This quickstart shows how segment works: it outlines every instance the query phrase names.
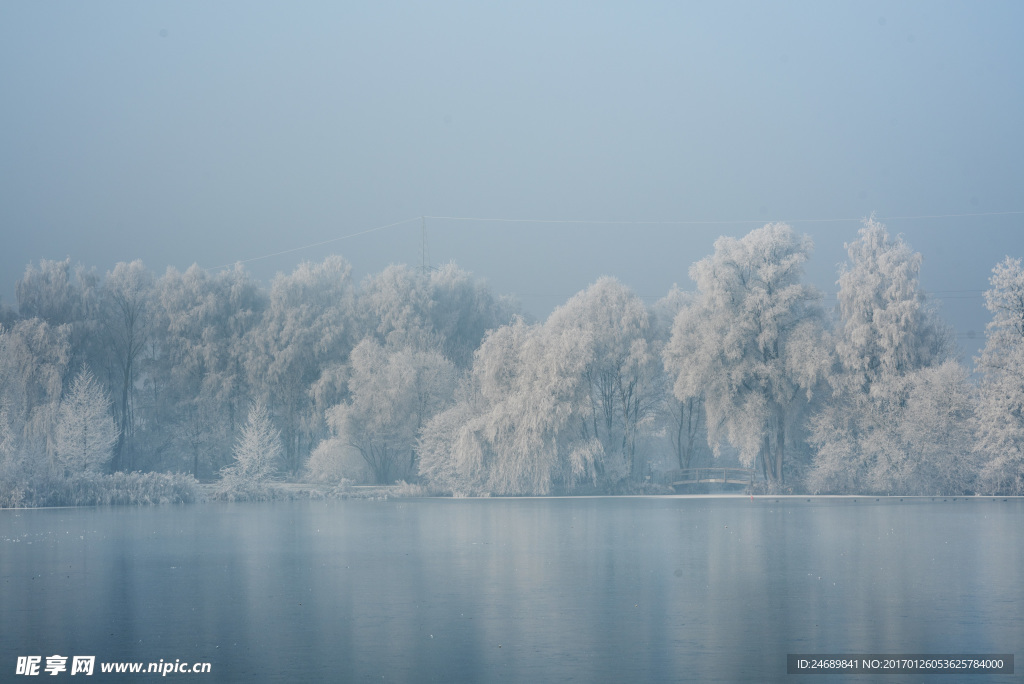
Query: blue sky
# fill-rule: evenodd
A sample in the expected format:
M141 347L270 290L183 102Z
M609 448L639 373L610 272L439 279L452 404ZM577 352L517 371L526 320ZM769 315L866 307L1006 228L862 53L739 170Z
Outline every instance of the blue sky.
M430 259L471 269L540 317L604 273L616 276L652 300L676 283L689 289L688 266L709 253L718 234L742 235L763 221L786 220L815 239L809 279L833 293L836 268L863 215L887 217L886 224L924 255L923 278L970 351L988 319L981 297L991 267L1005 255L1024 256L1024 212L1024 196L1024 42L1018 39L1024 8L1019 2L474 3L47 2L0 3L0 296L11 305L15 283L31 260L69 257L104 272L119 261L140 258L153 270L224 264L320 242L419 216L713 223L672 225L515 223L427 220ZM342 253L360 277L394 262L420 263L421 223L414 222L246 264L260 280L331 252Z

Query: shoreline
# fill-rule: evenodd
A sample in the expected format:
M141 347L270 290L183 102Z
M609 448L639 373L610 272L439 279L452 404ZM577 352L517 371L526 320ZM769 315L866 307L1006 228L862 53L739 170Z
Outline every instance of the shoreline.
M209 504L260 504L302 501L321 502L348 500L383 501L425 499L429 500L476 501L625 499L736 500L750 499L751 503L812 502L913 504L918 503L997 502L1024 501L1024 496L1008 495L1004 496L982 495L955 496L929 495L882 496L870 495L832 495L828 494L806 495L757 495L721 493L699 494L639 494L520 496L489 496L459 497L436 495L390 494L386 491L389 486L365 485L363 491L355 495L333 495L321 492L322 496L280 498L261 501L223 501L210 498L188 503L177 502L173 503L91 504L75 506L1 507L0 512L16 511L64 510L69 509L185 506Z

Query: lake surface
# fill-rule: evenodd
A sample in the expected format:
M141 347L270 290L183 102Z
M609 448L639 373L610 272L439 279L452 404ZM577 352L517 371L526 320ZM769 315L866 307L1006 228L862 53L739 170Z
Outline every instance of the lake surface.
M1014 653L1024 642L1024 503L1020 499L931 499L679 498L670 497L351 501L0 511L0 680L11 680L18 656L93 655L100 661L210 662L212 674L168 674L180 681L525 682L866 681L864 676L785 675L787 653ZM872 682L927 681L923 676L868 676ZM1011 676L970 675L970 682L1015 681Z

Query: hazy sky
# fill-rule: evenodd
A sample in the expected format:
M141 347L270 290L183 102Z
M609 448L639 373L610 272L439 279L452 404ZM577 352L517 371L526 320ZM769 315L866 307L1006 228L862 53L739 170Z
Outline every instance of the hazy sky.
M808 277L826 292L835 292L835 270L862 217L962 216L939 218L887 218L886 224L924 254L923 285L936 294L970 354L988 318L981 298L991 267L1005 255L1024 256L1024 40L1024 4L1017 2L508 3L0 2L0 293L9 305L27 262L68 257L104 272L120 261L141 258L150 269L212 267L328 240L411 218L414 222L246 264L261 281L332 252L344 254L360 278L393 262L420 263L421 216L714 223L672 225L507 223L427 219L430 261L455 260L540 317L604 273L616 276L652 302L676 282L689 290L688 269L721 234L740 236L768 220L788 220L817 244Z

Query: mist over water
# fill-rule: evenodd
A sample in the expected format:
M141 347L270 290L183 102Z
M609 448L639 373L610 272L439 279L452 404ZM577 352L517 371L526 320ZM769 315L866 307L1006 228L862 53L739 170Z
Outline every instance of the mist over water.
M3 511L0 538L0 630L5 636L0 661L8 669L19 655L95 655L98 661L210 661L215 681L721 681L768 681L785 679L786 653L1012 653L1024 636L1017 609L1024 597L1017 571L1024 559L1020 533L1024 502L1013 499L820 499L750 498L582 498L296 502L261 505L233 504L154 508Z

